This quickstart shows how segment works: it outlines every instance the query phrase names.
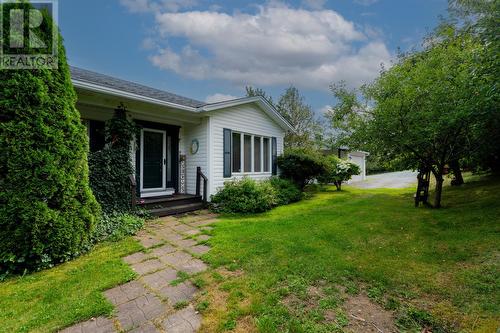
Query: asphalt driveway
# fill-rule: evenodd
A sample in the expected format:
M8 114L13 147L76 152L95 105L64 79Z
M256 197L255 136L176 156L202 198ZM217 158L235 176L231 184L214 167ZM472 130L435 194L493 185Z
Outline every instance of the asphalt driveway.
M417 172L411 171L401 171L399 172L393 172L373 175L367 176L365 181L352 182L350 185L360 188L403 188L413 186L417 181Z

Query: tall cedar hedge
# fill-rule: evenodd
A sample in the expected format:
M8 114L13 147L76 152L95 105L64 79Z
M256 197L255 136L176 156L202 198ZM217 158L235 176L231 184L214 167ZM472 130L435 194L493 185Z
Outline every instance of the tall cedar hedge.
M62 39L59 35L58 57L58 69L22 70L0 70L0 95L1 125L0 151L1 155L0 170L0 276L5 273L41 269L74 257L87 248L90 234L100 214L100 209L89 187L87 158L88 140L78 112L75 107L77 97L71 82ZM41 29L42 39L47 41L51 31L51 18L44 12L44 24ZM9 6L26 6L27 3L3 4L4 18Z

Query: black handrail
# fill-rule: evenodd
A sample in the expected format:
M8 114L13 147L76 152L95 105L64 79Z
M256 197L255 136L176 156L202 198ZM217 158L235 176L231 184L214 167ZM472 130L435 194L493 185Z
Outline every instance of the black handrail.
M199 196L200 196L200 182L203 177L203 195L202 199L205 204L207 201L207 186L208 178L202 173L201 168L202 167L197 167L196 184L196 195Z

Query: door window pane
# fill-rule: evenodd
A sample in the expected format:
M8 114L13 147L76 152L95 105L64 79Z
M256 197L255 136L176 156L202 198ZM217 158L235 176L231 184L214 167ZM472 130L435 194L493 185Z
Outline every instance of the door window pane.
M252 161L251 150L251 136L247 135L244 135L244 172L251 172Z
M144 131L143 136L143 188L163 188L163 143L164 133L156 132Z
M263 141L263 152L264 172L269 172L270 170L270 142L269 138L264 138Z
M254 137L254 172L261 172L261 137L256 137L258 136Z
M232 171L235 172L241 172L241 134L239 133L233 133L232 136Z

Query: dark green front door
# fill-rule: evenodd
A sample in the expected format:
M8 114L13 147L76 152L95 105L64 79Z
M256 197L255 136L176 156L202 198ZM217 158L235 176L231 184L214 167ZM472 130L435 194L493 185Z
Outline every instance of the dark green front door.
M142 197L151 197L169 195L177 192L178 179L177 175L178 171L179 137L179 127L175 126L148 122L138 120L137 123L142 127L139 138L139 148L136 153L136 168L138 183L139 195Z
M166 135L165 131L143 129L143 163L142 168L143 172L143 189L156 189L161 190L165 189L165 175L166 153Z

